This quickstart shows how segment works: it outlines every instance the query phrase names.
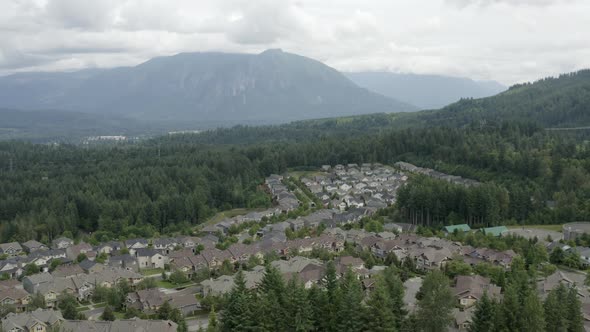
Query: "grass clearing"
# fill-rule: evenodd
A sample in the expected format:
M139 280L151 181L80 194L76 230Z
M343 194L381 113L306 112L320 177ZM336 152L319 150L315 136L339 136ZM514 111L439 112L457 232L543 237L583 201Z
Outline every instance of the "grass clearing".
M243 208L235 208L237 209L233 209L219 212L217 214L201 225L202 226L210 225L215 224L227 218L231 218L236 216L243 215L247 214L251 212L258 212L266 210L266 208L257 208L253 209Z
M194 284L193 282L189 282L182 284L174 284L168 281L158 280L156 283L158 287L169 289L173 289L187 287Z
M520 229L524 228L525 229L539 229L549 231L562 232L562 225L560 224L556 224L548 225L543 224L539 225L522 225L506 226L510 229Z
M140 272L142 275L146 276L160 274L165 270L161 268L154 268L152 269L141 269Z

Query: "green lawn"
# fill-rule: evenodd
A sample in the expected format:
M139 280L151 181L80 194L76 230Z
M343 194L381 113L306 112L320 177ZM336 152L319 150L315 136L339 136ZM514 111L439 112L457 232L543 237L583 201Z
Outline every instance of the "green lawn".
M94 306L95 308L99 308L106 307L107 303L106 302L102 302L102 303L95 304Z
M561 232L562 230L562 225L560 224L556 224L554 225L520 225L508 226L509 229L520 229L524 227L526 230L527 228L534 229L539 229L543 230Z
M121 312L114 312L115 317L120 320L121 319L125 319L125 313Z
M326 173L321 171L290 171L289 170L288 175L294 178L299 179L302 177L310 177L315 176L326 175Z
M81 312L89 310L89 307L85 306L80 306L82 307L78 307L75 309L79 312Z
M243 215L247 214L251 212L258 212L266 210L263 208L249 209L245 208L235 208L237 209L233 209L219 212L214 216L200 226L202 226L211 225L219 222L227 218L231 218L239 215Z
M157 283L158 287L166 288L169 289L173 289L181 287L184 287L195 284L192 282L190 282L178 285L176 284L174 284L168 281L158 280Z
M141 274L146 276L149 275L161 274L165 270L160 268L155 268L153 269L141 269L140 272Z

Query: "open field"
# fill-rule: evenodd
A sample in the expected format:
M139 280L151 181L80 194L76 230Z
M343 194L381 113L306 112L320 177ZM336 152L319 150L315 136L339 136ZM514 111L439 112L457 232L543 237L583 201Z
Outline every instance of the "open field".
M537 229L550 231L561 232L562 230L562 225L560 224L553 224L551 225L524 225L506 226L510 229L523 229L521 228L528 229Z
M559 240L563 239L563 234L561 231L561 225L524 225L520 226L509 226L509 233L516 235L522 236L526 238L536 238L541 240L545 240L549 239L554 240Z
M326 173L321 171L316 171L318 170L314 171L290 171L289 170L288 175L294 178L298 179L302 177L308 177L313 176L326 175Z
M249 209L245 208L235 208L237 209L233 209L219 212L214 216L204 223L198 226L205 226L215 224L227 218L231 218L239 215L243 215L247 214L251 212L257 212L267 210L264 208Z

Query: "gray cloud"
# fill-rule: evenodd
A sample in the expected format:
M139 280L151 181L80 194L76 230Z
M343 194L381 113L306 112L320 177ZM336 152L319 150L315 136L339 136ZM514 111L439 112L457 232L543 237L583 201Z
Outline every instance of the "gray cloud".
M67 70L90 67L107 67L137 64L155 56L194 51L259 52L268 48L279 48L315 58L341 70L384 70L466 76L478 79L495 79L507 84L590 67L590 51L586 31L590 31L590 2L583 0L403 0L390 1L370 0L231 0L202 1L188 0L5 0L0 3L0 74L30 70Z

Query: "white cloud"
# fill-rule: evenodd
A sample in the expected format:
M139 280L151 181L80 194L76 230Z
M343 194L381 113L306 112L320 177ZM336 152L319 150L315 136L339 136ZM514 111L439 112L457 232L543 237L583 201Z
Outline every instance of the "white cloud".
M155 56L194 51L259 52L267 48L278 48L312 57L342 70L385 70L467 76L477 79L495 79L507 84L590 67L590 46L587 41L587 33L590 29L590 2L582 0L321 0L98 0L5 0L0 3L0 74L28 70L55 70L133 65Z

